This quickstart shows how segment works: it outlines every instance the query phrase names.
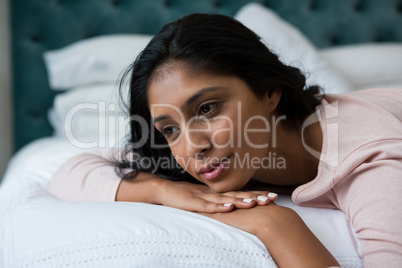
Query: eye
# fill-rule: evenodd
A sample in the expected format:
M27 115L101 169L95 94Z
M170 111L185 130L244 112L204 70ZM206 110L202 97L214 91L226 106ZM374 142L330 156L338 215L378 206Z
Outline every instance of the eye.
M203 104L199 107L198 114L200 116L206 115L212 112L217 108L218 104L219 103L206 103L208 104Z
M164 136L169 138L177 131L178 131L179 128L174 126L167 126L163 128L161 132Z

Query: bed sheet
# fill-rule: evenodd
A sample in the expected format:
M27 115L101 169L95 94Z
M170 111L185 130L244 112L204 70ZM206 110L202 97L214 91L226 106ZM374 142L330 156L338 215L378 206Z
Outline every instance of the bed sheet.
M108 203L80 203L58 200L48 193L47 186L53 172L68 158L83 151L60 138L44 138L28 145L13 157L0 189L0 267L232 267L276 267L275 263L263 244L257 237L212 219L197 214L168 207L139 203L122 202ZM276 203L293 208L304 220L309 227L336 258L343 267L363 267L359 254L360 246L348 221L341 211L336 210L300 207L295 205L288 196L281 196Z

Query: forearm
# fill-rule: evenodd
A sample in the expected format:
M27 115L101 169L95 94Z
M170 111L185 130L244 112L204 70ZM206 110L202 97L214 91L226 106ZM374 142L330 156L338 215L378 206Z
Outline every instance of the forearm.
M123 181L115 171L115 158L117 153L111 150L109 151L94 151L76 155L66 161L53 175L49 185L49 191L56 197L65 200L83 202L104 202L123 201L142 202L154 204L160 204L159 195L161 186L167 184L169 181L150 173L140 172L136 178L132 181ZM123 172L130 172L128 169Z
M213 218L220 221L255 235L262 241L280 268L281 267L306 267L310 268L315 267L323 267L340 266L335 259L307 227L297 213L290 209L272 204L265 206L259 206L249 209L237 209L228 213L201 213L202 215Z
M115 201L116 192L121 180L121 178L115 173L115 165L113 161L113 155L112 151L94 151L75 155L69 159L58 168L53 174L49 184L49 192L56 197L63 200L78 202L111 202Z
M292 210L287 208L276 206L271 207L279 213L273 213L267 217L263 218L259 225L256 232L257 237L262 241L276 261L279 267L322 267L339 266L336 260L324 246L308 228L300 217Z
M158 176L154 174L144 172L140 172L133 181L128 181L122 180L119 185L116 195L116 201L142 202L152 204L163 204L160 198L161 194L160 194L163 189L169 182L169 181Z

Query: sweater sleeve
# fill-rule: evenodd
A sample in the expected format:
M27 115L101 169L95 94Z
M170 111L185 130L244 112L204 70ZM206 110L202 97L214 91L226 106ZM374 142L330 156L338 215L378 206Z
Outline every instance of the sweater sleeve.
M113 162L113 158L114 154L112 150L106 151L94 151L77 155L66 161L52 176L49 186L49 190L51 194L60 199L71 201L84 202L114 202L121 179L115 172L115 166Z
M372 162L363 164L357 168L352 172L342 181L334 187L333 191L339 204L339 208L344 211L354 229L361 244L361 254L364 260L365 267L400 267L402 263L402 235L401 231L402 215L401 202L402 204L402 158L391 158L378 160L374 159ZM401 146L395 146L395 150L400 150Z

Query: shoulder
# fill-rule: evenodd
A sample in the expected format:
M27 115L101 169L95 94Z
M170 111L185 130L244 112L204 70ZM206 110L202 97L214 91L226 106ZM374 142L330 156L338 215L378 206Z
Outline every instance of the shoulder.
M326 95L321 105L317 109L321 116L321 127L327 129L328 138L336 139L343 148L352 147L360 147L362 145L387 139L402 139L402 89L370 89L352 92L347 94L334 94Z
M402 122L402 111L401 107L402 103L402 88L400 89L373 89L359 90L344 94L329 94L324 96L324 100L322 106L328 105L337 106L339 116L343 116L340 119L346 118L351 119L355 118L359 119L366 118L371 122L375 122L376 119L381 117L384 120L391 120L396 119Z
M337 157L337 164L341 164L344 161L352 159L352 156L358 153L360 157L369 153L368 147L376 147L380 144L387 145L389 142L393 144L402 142L402 89L371 89L367 90L356 91L348 94L336 95L326 95L319 109L321 116L321 129L322 127L326 147L323 150L327 157ZM387 146L388 151L393 148Z
M358 168L364 164L379 163L383 160L393 160L401 166L402 152L402 89L369 89L346 94L330 94L325 96L322 103L316 110L320 123L323 135L323 144L317 178L312 181L297 188L293 195L294 201L299 204L323 195L342 180L362 170Z

